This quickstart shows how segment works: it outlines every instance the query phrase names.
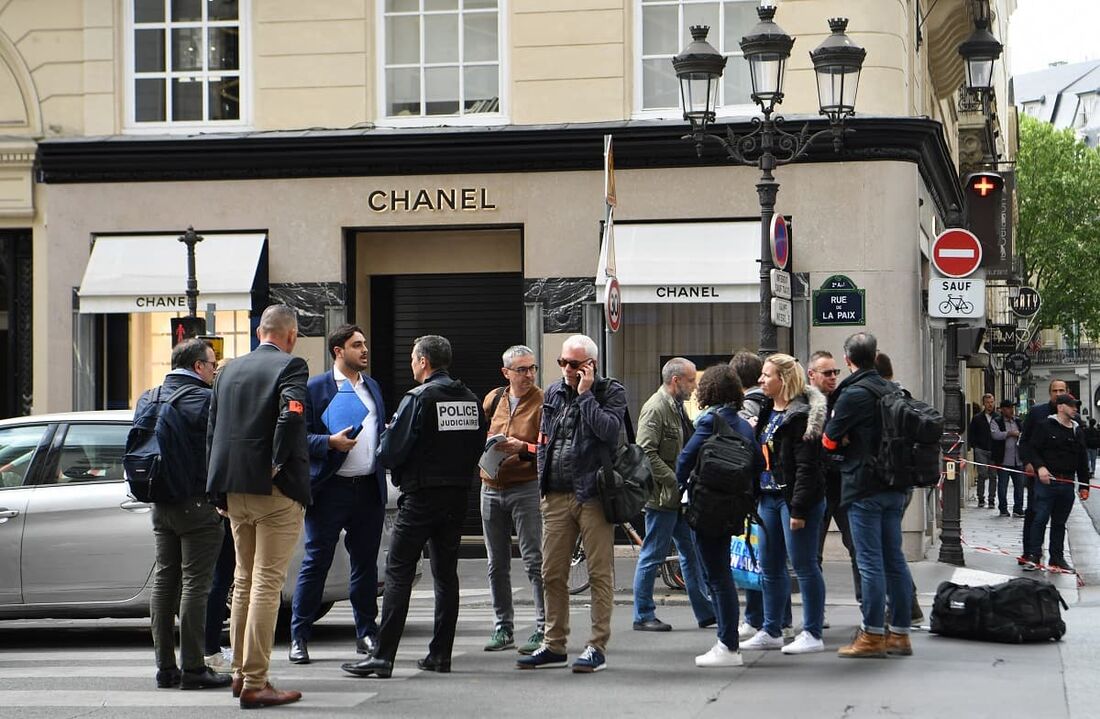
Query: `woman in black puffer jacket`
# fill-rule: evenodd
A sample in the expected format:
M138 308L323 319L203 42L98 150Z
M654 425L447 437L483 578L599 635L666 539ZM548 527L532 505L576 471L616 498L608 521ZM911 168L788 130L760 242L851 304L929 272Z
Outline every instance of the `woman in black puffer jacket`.
M806 373L794 357L776 353L765 360L760 384L766 396L754 431L765 458L765 470L760 474L758 510L763 523L760 547L765 609L764 626L756 635L741 645L743 649L780 649L788 655L823 651L822 633L824 618L825 584L816 558L825 504L821 438L826 416L826 398L817 390L805 382ZM803 600L803 631L789 644L784 647L781 628L784 610L790 595L790 582L786 567L788 556L798 578Z

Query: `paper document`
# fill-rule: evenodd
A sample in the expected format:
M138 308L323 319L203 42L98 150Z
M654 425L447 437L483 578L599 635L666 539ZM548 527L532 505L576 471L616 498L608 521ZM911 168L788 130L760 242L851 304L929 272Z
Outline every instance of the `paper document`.
M336 434L350 427L357 427L361 425L368 415L368 410L355 391L350 381L345 381L324 411L321 418L331 434Z
M484 451L479 462L479 466L491 479L495 479L501 463L509 456L496 445L506 440L505 434L496 434L489 437L486 442Z

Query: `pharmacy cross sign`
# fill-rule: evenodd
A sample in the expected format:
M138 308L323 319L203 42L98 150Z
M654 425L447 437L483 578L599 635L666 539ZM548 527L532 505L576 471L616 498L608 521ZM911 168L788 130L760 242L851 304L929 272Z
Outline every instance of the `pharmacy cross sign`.
M974 234L962 228L952 228L944 231L933 241L931 252L931 262L939 274L952 278L963 278L969 276L982 264L982 245Z

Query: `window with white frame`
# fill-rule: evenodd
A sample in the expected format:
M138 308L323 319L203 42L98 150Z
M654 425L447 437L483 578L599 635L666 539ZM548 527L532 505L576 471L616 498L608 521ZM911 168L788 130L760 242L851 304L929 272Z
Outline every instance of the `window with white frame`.
M240 123L242 119L242 29L241 12L247 0L128 0L130 67L129 123L133 126Z
M758 21L756 10L760 0L640 0L640 75L639 110L646 112L676 110L680 103L679 84L670 60L691 40L690 26L709 25L708 42L729 59L723 73L718 102L719 108L752 105L748 63L744 61L739 45L740 40Z
M383 48L382 115L388 118L420 118L436 116L468 116L500 112L501 65L500 32L501 0L384 0L382 42Z

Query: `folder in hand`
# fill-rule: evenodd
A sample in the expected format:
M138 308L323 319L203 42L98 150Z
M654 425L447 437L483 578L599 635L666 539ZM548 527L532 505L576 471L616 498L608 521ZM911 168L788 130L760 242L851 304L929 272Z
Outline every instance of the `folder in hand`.
M336 434L350 427L360 427L370 412L355 391L350 381L345 381L322 414L321 418L331 434Z

